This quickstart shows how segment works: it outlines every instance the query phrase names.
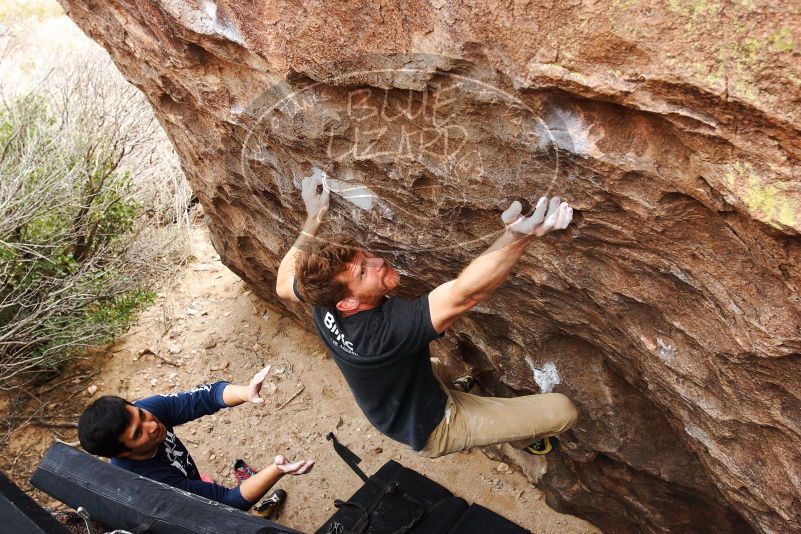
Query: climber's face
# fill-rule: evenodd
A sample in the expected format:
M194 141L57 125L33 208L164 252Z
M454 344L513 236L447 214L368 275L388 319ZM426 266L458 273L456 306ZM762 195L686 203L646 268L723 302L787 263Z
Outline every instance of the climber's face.
M383 259L368 252L360 250L337 278L348 286L350 295L347 300L355 301L363 305L375 305L387 294L395 289L399 282L399 273L394 269L388 266Z
M166 427L159 419L150 412L129 404L127 408L131 418L130 423L119 439L129 449L118 456L134 459L144 459L152 456L166 437Z

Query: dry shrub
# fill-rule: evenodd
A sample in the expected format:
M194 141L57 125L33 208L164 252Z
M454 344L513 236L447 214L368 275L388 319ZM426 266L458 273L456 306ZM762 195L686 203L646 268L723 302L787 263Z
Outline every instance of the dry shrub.
M179 162L144 97L121 77L105 54L96 53L61 61L32 90L21 93L1 87L0 120L0 388L17 387L34 378L56 373L63 362L91 346L106 342L130 323L136 311L153 299L153 289L175 271L174 264L184 262L189 254L188 225L192 194L180 170Z

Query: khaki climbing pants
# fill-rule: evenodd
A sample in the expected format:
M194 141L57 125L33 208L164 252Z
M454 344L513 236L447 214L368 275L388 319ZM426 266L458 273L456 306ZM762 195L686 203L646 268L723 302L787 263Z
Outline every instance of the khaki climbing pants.
M537 438L556 435L570 428L577 419L577 408L567 396L557 393L539 394L509 398L483 397L448 388L445 384L449 383L443 364L436 359L431 359L435 376L448 397L444 418L430 435L424 449L420 451L421 455L434 458L479 446L501 443L508 443L517 448L524 448Z

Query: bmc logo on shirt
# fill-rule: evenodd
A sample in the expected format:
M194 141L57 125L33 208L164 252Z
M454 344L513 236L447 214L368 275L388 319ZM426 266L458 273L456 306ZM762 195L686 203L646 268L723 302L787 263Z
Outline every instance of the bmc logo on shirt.
M326 312L324 319L325 327L330 331L333 336L333 340L340 349L353 355L357 355L354 349L352 342L346 340L344 335L339 330L334 316L330 312Z

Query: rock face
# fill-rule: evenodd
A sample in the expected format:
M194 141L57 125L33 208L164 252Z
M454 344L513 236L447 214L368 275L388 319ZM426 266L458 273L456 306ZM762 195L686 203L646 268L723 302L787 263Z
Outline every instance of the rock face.
M73 21L109 51L122 72L147 95L175 146L206 213L219 255L265 299L278 303L272 288L278 263L294 239L304 216L297 182L315 166L327 170L339 195L333 201L328 230L345 230L392 261L405 276L403 290L418 294L452 277L500 233L500 212L515 198L532 200L546 192L567 198L577 210L570 230L533 242L516 271L491 300L458 323L438 346L468 364L486 392L505 395L531 393L552 386L576 399L582 415L558 454L550 455L542 482L551 506L587 518L608 532L801 532L801 238L801 135L800 16L785 3L672 1L661 7L636 0L601 1L597 3L408 1L326 3L190 0L60 0Z

